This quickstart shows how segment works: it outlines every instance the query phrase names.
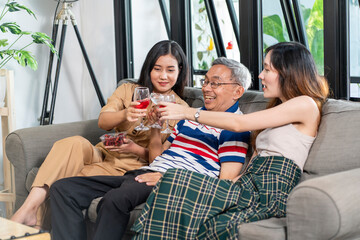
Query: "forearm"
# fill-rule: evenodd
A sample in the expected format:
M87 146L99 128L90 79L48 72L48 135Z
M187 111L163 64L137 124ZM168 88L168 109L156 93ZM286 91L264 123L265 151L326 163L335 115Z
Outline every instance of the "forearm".
M239 176L240 173L243 166L243 163L237 162L226 162L221 164L220 174L219 175L219 179L225 179L232 180L238 176Z
M106 112L100 113L98 122L98 126L103 129L106 130L110 130L124 122L127 121L126 118L126 109L123 109L123 110L116 112Z
M243 129L237 124L236 123L240 115L232 113L211 111L201 110L200 115L197 120L199 123L223 129L236 132L244 131L247 129ZM197 110L198 109L191 108L187 108L185 112L185 118L189 120L195 121L195 114Z
M152 128L151 131L151 136L149 144L149 148L148 155L150 164L152 161L163 152L163 145L161 141L161 136L160 129L154 128Z
M142 147L138 145L137 144L134 150L134 153L141 158L147 161L151 161L149 159L149 150L146 148Z

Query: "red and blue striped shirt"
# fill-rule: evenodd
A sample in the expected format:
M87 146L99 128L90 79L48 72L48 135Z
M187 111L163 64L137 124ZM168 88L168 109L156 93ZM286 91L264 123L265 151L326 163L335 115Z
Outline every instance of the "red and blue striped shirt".
M205 125L189 120L181 120L175 127L173 133L169 136L168 140L171 144L170 148L164 151L160 156L156 157L150 165L142 168L160 172L165 172L171 168L178 168L185 169L218 178L220 169L221 163L226 162L237 162L244 163L248 148L250 136L250 132L233 132ZM226 111L235 113L242 114L236 103ZM204 106L201 110L207 110Z

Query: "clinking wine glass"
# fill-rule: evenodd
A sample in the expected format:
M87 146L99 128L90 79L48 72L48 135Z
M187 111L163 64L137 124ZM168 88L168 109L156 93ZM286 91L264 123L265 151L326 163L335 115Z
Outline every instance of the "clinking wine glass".
M135 108L140 109L146 109L150 103L150 96L149 89L146 87L137 87L135 88L134 97L134 101L136 101L140 103L139 105L134 106ZM149 128L143 125L143 118L141 118L140 125L134 128L138 131L141 130L149 130Z
M157 93L151 93L150 97L152 102L157 106L155 107L158 107L158 103L162 101L164 101L164 95ZM162 127L159 123L159 121L158 121L153 124L149 126L152 128L156 128L161 129Z
M175 103L175 95L171 94L167 95L164 95L164 99L163 100L164 102L168 102ZM160 132L163 133L172 133L172 131L169 127L169 124L167 119L166 121L166 128L162 131ZM161 105L158 107L162 108L160 107L166 107Z

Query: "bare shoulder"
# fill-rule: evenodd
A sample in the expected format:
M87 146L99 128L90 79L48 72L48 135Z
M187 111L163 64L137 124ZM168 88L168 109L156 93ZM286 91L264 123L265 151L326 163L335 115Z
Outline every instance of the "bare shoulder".
M288 104L294 106L295 106L300 109L298 110L310 111L314 111L319 113L319 111L316 102L311 97L304 95L303 95L291 99L287 101Z
M297 123L293 125L300 131L310 136L315 136L317 131L318 125L320 121L320 112L316 103L311 97L307 96L303 95L305 96L299 96L287 101L287 102L292 104L292 106L294 109L297 120Z

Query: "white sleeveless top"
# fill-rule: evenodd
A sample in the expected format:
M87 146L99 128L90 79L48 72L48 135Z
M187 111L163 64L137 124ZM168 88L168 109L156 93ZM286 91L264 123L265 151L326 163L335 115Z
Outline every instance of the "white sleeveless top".
M256 141L257 153L261 156L282 156L288 158L292 160L303 170L309 151L315 139L316 138L304 134L297 130L293 124L288 124L283 126L274 128L268 128L263 131L257 136Z

